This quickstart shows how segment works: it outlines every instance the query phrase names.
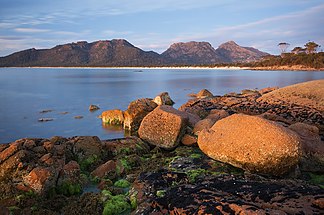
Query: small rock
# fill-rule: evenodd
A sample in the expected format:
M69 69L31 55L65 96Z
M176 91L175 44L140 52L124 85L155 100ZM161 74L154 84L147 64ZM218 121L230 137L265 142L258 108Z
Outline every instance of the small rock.
M95 111L101 109L96 105L91 104L89 107L89 111Z
M209 98L214 96L211 92L206 89L203 89L197 93L196 97L201 99L202 98Z
M59 183L67 182L72 183L78 183L80 180L80 172L81 172L79 164L75 161L74 162L73 160L68 163L64 165L63 169L61 172L60 176Z
M192 146L196 144L197 142L197 137L187 134L185 134L181 140L181 143L184 145L188 146Z
M206 118L206 119L201 120L195 124L194 128L193 129L193 133L197 135L199 134L199 132L205 129L209 129L215 124L216 120L210 118Z
M22 142L18 141L11 143L9 147L8 147L0 153L0 164L3 161L7 159L19 150L22 146Z
M48 109L44 110L43 110L38 113L44 114L45 113L52 112L54 110Z
M110 174L111 174L111 177L114 178L116 173L116 162L112 160L110 160L96 168L95 170L91 172L91 175L94 177L102 178Z
M52 121L55 119L51 118L39 118L38 121L41 122L45 122Z
M75 143L74 146L74 151L78 156L79 159L83 159L95 155L99 157L101 156L102 151L102 147L101 142L99 138L95 136L81 136L77 138Z
M165 92L161 93L155 97L154 102L158 105L168 105L172 106L174 103L174 102L170 97L168 93L169 92Z
M324 209L324 198L321 198L317 199L313 201L313 205L314 205L322 209Z
M101 115L102 122L106 124L117 125L122 125L124 122L124 115L122 110L117 109L115 110L110 110L104 111Z

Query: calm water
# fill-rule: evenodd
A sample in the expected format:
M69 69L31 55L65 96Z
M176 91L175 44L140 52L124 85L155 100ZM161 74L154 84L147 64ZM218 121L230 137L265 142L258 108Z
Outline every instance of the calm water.
M153 98L160 92L167 91L176 103L175 107L179 107L189 99L188 94L195 93L204 88L208 89L215 95L220 95L231 92L238 92L243 89L248 89L262 88L270 86L284 86L306 81L318 79L324 79L324 72L300 72L278 71L251 71L229 70L217 70L145 69L141 70L135 69L42 69L20 68L0 68L0 143L8 142L25 137L39 137L46 138L56 135L68 137L79 135L95 135L103 139L116 138L124 136L122 131L103 127L97 117L104 110L119 108L125 110L130 102L138 98L148 97ZM88 112L89 104L97 104L101 109L95 112ZM45 122L38 122L38 118L53 118L53 121ZM53 112L43 113L39 112L49 109ZM83 116L83 119L75 119L74 116Z

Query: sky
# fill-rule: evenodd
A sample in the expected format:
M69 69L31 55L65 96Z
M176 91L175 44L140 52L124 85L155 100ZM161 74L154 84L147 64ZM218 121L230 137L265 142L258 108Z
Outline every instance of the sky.
M214 48L225 42L232 40L242 46L249 46L273 54L279 54L278 42L286 42L290 44L289 50L297 46L303 47L308 41L313 41L322 46L320 50L324 47L324 0L273 0L269 1L253 0L135 0L6 0L0 0L0 56L5 56L18 51L33 48L39 49L46 48L51 48L57 45L80 41L86 41L91 42L99 40L125 39L134 45L146 51L154 51L160 53L164 51L172 44L178 42L201 41L210 42Z

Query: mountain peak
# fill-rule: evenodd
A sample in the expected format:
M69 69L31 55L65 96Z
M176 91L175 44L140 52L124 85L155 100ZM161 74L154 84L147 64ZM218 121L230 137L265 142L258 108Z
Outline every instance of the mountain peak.
M217 53L222 56L230 62L248 62L255 61L260 59L264 56L268 55L268 54L251 47L243 47L237 44L236 42L232 41L228 41L228 42L221 44L216 50Z
M188 42L181 42L172 44L166 51L162 53L162 56L166 58L176 62L178 64L208 64L217 63L221 62L221 59L216 55L215 50L210 43L206 42L201 42L192 41Z
M89 43L86 41L80 41L56 46L49 49L30 49L14 53L5 57L0 57L0 67L9 66L7 67L16 66L80 66L159 66L182 65L211 65L220 63L243 62L255 61L268 54L251 47L245 47L239 46L235 41L229 41L222 44L215 50L212 45L208 42L203 41L199 42L195 41L174 43L164 52L160 55L152 51L148 52L136 47L124 39L113 39L111 40L101 40Z

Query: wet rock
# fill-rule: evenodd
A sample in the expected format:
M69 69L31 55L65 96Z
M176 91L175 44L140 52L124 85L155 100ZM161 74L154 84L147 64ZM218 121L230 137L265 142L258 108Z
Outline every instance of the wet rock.
M107 124L116 125L122 125L124 122L124 115L122 110L117 109L115 110L110 110L104 111L101 115L102 122Z
M290 180L271 180L263 178L257 178L248 180L239 176L230 176L226 175L220 176L207 176L199 178L193 183L188 183L184 173L159 171L155 173L143 173L135 183L133 192L138 194L139 204L138 209L133 214L150 214L154 213L159 214L320 214L324 211L318 205L317 201L324 193L323 189ZM161 193L165 195L157 195ZM178 201L181 197L182 201Z
M27 176L23 177L23 182L28 186L33 189L36 193L43 194L48 190L53 187L55 187L55 185L58 174L53 168L45 167L35 167Z
M52 121L55 119L51 118L39 118L38 121L41 122L45 122Z
M65 183L75 184L80 183L80 174L81 170L80 169L80 165L75 161L70 161L70 162L64 165L62 170L61 171L59 176L58 185Z
M102 151L102 147L101 142L99 138L95 136L81 136L76 138L74 146L74 150L75 152L81 160L89 157L95 155L99 157L101 156Z
M186 134L182 137L181 142L182 144L188 146L192 146L196 144L197 142L197 137L187 134Z
M22 141L18 141L14 142L8 145L10 146L8 147L1 152L0 155L0 163L7 159L19 150L20 150L23 144Z
M52 154L50 153L48 153L44 155L39 159L39 161L44 163L48 165L52 165L54 161L54 159L52 159Z
M184 134L186 127L188 123L188 118L184 118L182 112L175 109L170 106L161 105L157 108L146 116L143 120L138 131L139 137L150 144L158 146L167 149L171 149L177 146L181 139Z
M150 147L144 142L139 138L135 136L132 136L128 137L115 140L109 140L103 141L104 145L104 150L110 154L114 156L121 157L125 157L123 156L128 155L135 154L140 155L144 154L149 153L150 149Z
M209 130L204 130L199 133L198 138L198 145L203 152L212 158L252 172L265 174L280 175L286 173L297 164L301 155L300 140L298 136L292 131L267 120L258 117L239 114L234 114L215 123L213 127Z
M305 171L320 172L324 173L324 143L321 139L319 135L319 129L315 126L310 125L303 123L297 123L290 125L289 128L294 131L300 136L302 145L303 156L300 162L300 168Z
M170 97L168 93L169 92L165 92L161 93L154 98L154 102L158 105L168 105L172 106L174 103L174 102Z
M30 159L30 154L29 152L24 150L21 150L1 162L0 167L0 180L4 178L12 178L19 177L20 174L23 174L23 171L20 170L21 167L23 167L25 162Z
M43 144L43 146L46 150L48 152L52 152L52 151L54 147L54 143L50 141L45 141Z
M92 173L91 171L91 176L94 177L102 178L107 177L112 179L116 177L116 168L117 166L115 161L111 160L110 160L96 168Z
M198 98L204 98L213 97L213 94L209 91L207 89L203 89L197 93L196 96Z
M89 107L89 111L95 111L101 109L96 105L91 104Z
M74 119L80 119L85 118L83 116L79 115L78 116L74 116Z
M136 132L138 130L141 123L144 117L149 113L154 110L157 106L157 104L151 99L145 98L143 99L138 99L130 103L127 110L124 113L125 120L124 123L124 129L128 130L132 133Z
M36 146L36 144L34 140L28 139L24 142L24 145L23 146L27 149L31 149Z

